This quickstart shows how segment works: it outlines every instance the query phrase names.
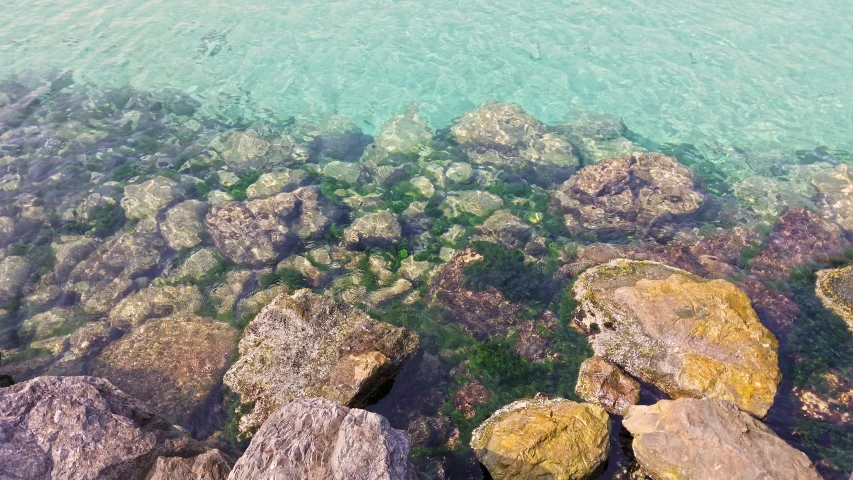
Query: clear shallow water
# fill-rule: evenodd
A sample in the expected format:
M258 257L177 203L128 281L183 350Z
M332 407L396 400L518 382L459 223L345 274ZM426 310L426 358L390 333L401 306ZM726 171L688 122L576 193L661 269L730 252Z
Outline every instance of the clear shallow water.
M590 110L622 115L636 133L660 142L717 143L758 150L769 147L812 148L818 145L850 149L853 118L853 64L848 59L853 46L853 3L842 0L795 1L791 0L744 1L612 0L540 1L533 5L506 0L368 1L271 1L130 0L106 2L95 0L19 0L0 7L0 77L28 69L67 69L74 72L76 80L149 89L172 87L188 92L213 109L237 103L289 115L312 111L339 114L354 121L368 133L412 102L421 103L421 110L439 127L490 97L518 103L547 123L563 119L570 110Z

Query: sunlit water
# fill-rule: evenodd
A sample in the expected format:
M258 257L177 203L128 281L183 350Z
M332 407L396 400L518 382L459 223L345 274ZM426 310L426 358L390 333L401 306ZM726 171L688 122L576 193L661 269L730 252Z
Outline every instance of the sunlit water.
M191 93L211 108L242 98L286 116L311 111L340 114L355 121L367 132L415 101L438 127L490 97L520 104L546 122L563 119L569 110L590 110L622 115L635 132L660 142L718 143L758 149L781 144L791 148L850 147L853 117L853 2L842 0L700 0L545 0L533 3L504 0L369 1L163 0L16 0L0 7L0 75L31 69L70 69L81 80L151 89L174 87Z
M634 140L650 149L686 143L666 151L698 170L725 208L745 207L771 223L784 204L812 207L813 189L799 184L797 192L779 191L779 208L761 208L762 195L734 185L754 174L791 179L779 190L793 190L797 179L791 162L813 163L823 152L792 155L793 151L825 146L836 155L814 172L853 160L853 106L853 2L840 0L795 1L791 0L595 0L522 2L470 0L331 2L184 0L9 0L0 6L0 101L13 101L44 95L36 102L19 101L25 118L0 116L0 128L15 128L15 134L1 142L0 212L17 223L1 255L25 256L36 264L24 290L3 308L11 310L0 330L0 347L28 351L16 332L32 311L23 300L54 265L39 261L61 234L75 233L108 239L127 228L122 208L111 203L87 224L74 214L93 191L119 202L123 187L164 173L176 179L189 172L208 183L186 194L208 202L207 189L225 189L219 163L189 170L187 160L205 149L213 135L237 123L241 130L254 124L271 140L291 125L284 118L311 113L341 115L369 134L414 103L429 120L441 146L448 136L441 130L488 98L517 103L546 123L559 122L582 110L623 116ZM824 432L822 422L800 424L792 392L792 366L809 330L781 341L785 379L767 424L821 465L828 478L845 478L853 460L842 450L853 441L848 424ZM456 356L439 362L441 385L427 385L417 374L432 367L420 355L401 373L388 396L371 408L389 417L394 427L406 429L410 413L440 418L440 407L452 404ZM451 478L478 478L479 469L468 450L444 453L445 437L416 441L424 464L432 447ZM151 276L163 275L186 258L170 250L160 256ZM56 72L69 72L77 85L48 93L40 80L57 78ZM615 446L605 478L617 478L630 461ZM202 111L191 114L174 93L147 95L171 88L198 100ZM418 412L416 399L429 389L439 390L431 412ZM80 296L69 290L37 310L74 305ZM421 350L438 358L437 335L424 327ZM707 151L729 157L722 167L690 156ZM358 138L342 158L356 159L371 137ZM853 339L844 329L833 341L842 352ZM24 366L15 370L18 381L45 371ZM849 373L853 356L842 357L831 368ZM475 340L466 335L456 354L468 355ZM695 226L716 228L722 222L709 217ZM27 88L3 79L22 73ZM559 394L571 396L574 378L559 380L570 387ZM261 172L236 171L253 182ZM151 279L139 277L133 289L144 288ZM383 201L394 197L393 187L385 185ZM806 352L822 359L832 348ZM316 155L304 168L315 173ZM449 222L434 236L448 232Z

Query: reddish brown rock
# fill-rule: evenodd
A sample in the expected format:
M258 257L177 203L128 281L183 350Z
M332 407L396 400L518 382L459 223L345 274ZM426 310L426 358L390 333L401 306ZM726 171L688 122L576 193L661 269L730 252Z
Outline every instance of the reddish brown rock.
M461 411L466 419L472 419L476 414L474 409L474 405L487 403L491 396L491 392L477 380L470 380L461 386L455 393L453 401L456 410Z
M641 386L638 382L623 372L620 368L601 357L595 356L584 361L581 366L575 391L583 400L600 406L610 413L622 415L627 408L638 403L640 398Z
M787 279L791 269L811 263L819 263L843 257L845 249L850 248L850 242L846 239L842 230L837 224L826 220L814 213L800 208L789 208L781 214L762 252L751 264L751 271L769 279Z
M552 197L552 204L556 210L565 215L566 227L575 232L592 230L601 237L634 233L645 234L665 224L677 222L698 212L705 200L705 193L698 176L691 170L680 164L673 158L657 153L634 153L585 167L563 184Z

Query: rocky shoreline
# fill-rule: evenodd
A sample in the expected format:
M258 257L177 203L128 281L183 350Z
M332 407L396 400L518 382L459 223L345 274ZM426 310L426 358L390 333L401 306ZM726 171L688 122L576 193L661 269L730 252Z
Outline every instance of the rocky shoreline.
M60 75L47 83L19 76L0 84L0 478L400 478L552 478L847 478L853 469L853 215L849 158L826 151L756 154L722 147L712 156L685 145L655 145L631 133L619 118L587 112L548 126L513 104L490 100L437 131L413 108L385 122L372 137L337 115L258 120L217 118L186 94L83 87Z

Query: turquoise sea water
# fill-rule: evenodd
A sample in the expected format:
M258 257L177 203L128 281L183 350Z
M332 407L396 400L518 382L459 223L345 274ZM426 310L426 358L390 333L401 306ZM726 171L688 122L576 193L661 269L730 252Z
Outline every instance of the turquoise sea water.
M815 297L815 269L853 264L850 223L828 241L818 232L786 245L797 265L790 282L756 276L751 264L764 249L785 206L810 209L835 222L853 222L844 191L853 155L853 0L732 0L596 0L517 2L506 0L363 1L221 0L8 0L0 5L0 275L13 281L0 281L0 373L20 382L41 374L92 374L104 359L101 350L131 336L131 327L74 358L64 337L110 317L119 301L163 285L198 286L200 302L192 311L242 330L274 293L306 286L364 308L374 318L415 330L422 339L417 355L369 407L412 436L414 462L433 478L480 479L481 469L467 443L472 429L503 404L538 393L572 397L580 363L593 353L571 323L575 310L558 265L569 266L590 243L690 262L701 255L685 248L701 244L718 268L708 275L740 282L779 341L783 381L766 423L791 445L806 452L826 478L847 480L853 468L853 333ZM475 163L476 149L514 146L463 145L446 128L489 98L516 103L573 143L585 168L621 147L662 151L695 170L708 192L707 208L659 233L597 238L593 231L570 232L550 200L570 169L524 169ZM530 358L521 354L515 328L476 336L440 301L432 305L428 277L416 275L406 293L386 303L370 298L400 278L403 259L416 259L437 273L493 213L485 207L459 213L447 199L474 191L489 192L539 239L491 260L496 278L529 285L523 259L538 257L533 273L545 281L518 320L542 314L529 332ZM258 199L309 183L344 212L320 239L279 251L260 266L221 256L205 213L229 198L243 202L264 173L305 175L257 194ZM216 430L224 439L220 446L236 457L245 447L236 436L237 396L218 383L232 357L213 376L217 384L198 387L201 402L190 418L168 417L202 440ZM403 225L400 239L389 248L348 246L341 234L355 219L378 210L391 210ZM610 462L601 479L626 479L632 466L630 442L615 419ZM159 244L170 213L186 198L202 205L172 223L199 235L190 247ZM149 367L153 386L117 375L110 380L158 397L172 395L169 363ZM843 253L815 264L795 250L818 243ZM149 200L137 186L156 178L181 192ZM128 215L123 199L159 201L143 219ZM177 274L203 249L214 259L198 273ZM414 105L431 123L430 131L414 116L385 123ZM645 384L641 403L656 403L659 392ZM114 296L100 283L131 279ZM223 286L236 286L229 304L213 292ZM283 262L299 257L313 278ZM815 177L834 172L834 177L816 190ZM826 210L824 191L841 200ZM569 118L580 119L574 127L552 125ZM399 142L399 151L372 150ZM416 201L424 211L404 215Z
M819 145L847 149L853 144L850 128L853 118L853 3L845 0L724 0L684 2L677 0L545 0L533 3L504 0L371 1L173 0L17 0L0 7L0 76L29 69L66 69L74 72L76 80L149 89L172 87L189 92L211 109L236 103L291 116L308 111L339 114L353 120L367 132L415 101L438 128L490 97L517 103L546 122L561 120L572 110L589 110L621 115L636 133L659 142L720 143L756 150L770 147L811 148Z

